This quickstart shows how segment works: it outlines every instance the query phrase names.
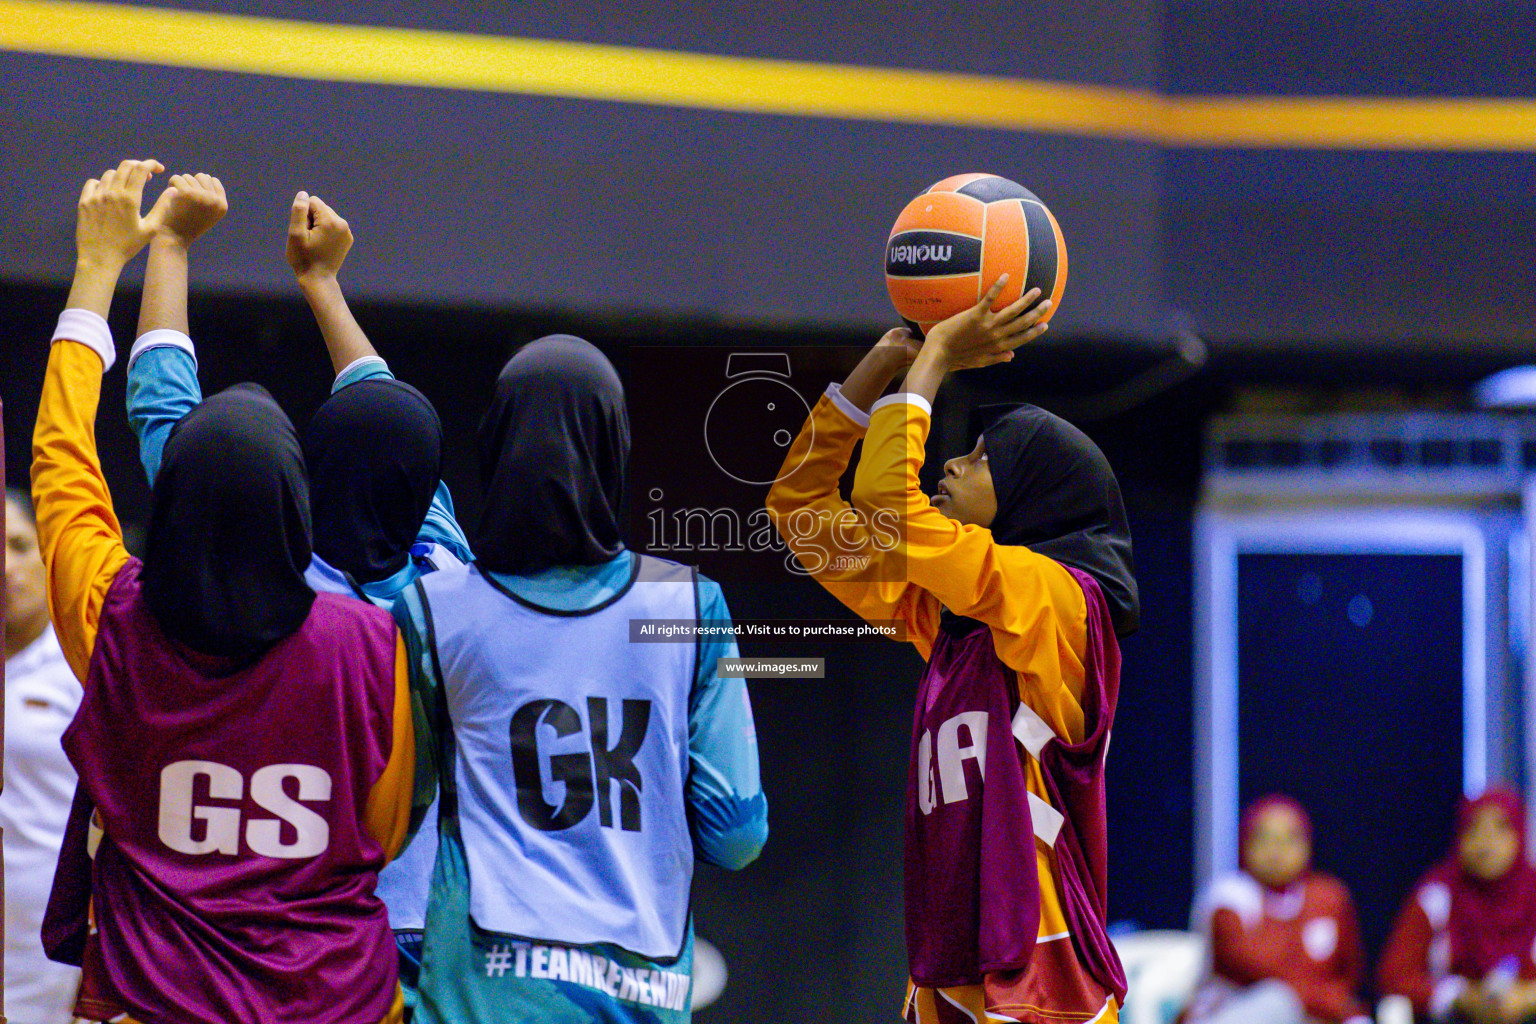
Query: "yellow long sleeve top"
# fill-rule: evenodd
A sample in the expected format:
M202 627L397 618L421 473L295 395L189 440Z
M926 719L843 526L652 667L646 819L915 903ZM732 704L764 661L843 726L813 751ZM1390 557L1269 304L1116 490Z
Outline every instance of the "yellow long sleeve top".
M926 405L896 394L875 404L866 424L834 386L818 402L784 460L785 471L770 491L766 506L778 529L804 566L828 592L869 622L898 622L926 661L930 657L944 608L987 624L999 659L1016 673L1019 700L1067 744L1083 742L1087 602L1080 585L1064 566L1024 547L997 543L987 528L959 523L934 508L918 483L932 417ZM940 990L912 988L908 1000L909 1020L937 1020L936 999L999 1019L1108 1022L1116 1019L1114 1001L1086 977L1078 979L1095 991L1060 999L1061 984L1044 973L1081 973L1061 904L1054 850L1037 835L1040 916L1036 961L1027 972L1040 978L1014 979L1006 996L979 986ZM1047 806L1050 800L1039 760L1026 751L1026 788ZM840 494L840 482L859 440L864 443L849 502ZM1021 1004L1017 989L1030 993Z
M66 660L83 684L88 674L105 595L129 558L97 453L94 425L106 363L98 349L112 345L104 320L83 311L71 309L62 321L87 340L59 339L52 345L33 440L32 486L40 547L46 570L49 611ZM408 678L408 661L403 640L397 635L391 748L385 770L371 788L366 806L366 827L390 860L400 852L408 832L415 760L415 743Z

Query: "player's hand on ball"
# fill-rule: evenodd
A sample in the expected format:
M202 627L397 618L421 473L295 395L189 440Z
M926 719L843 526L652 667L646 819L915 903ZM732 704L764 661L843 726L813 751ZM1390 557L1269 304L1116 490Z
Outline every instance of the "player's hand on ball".
M187 247L220 220L229 211L224 187L219 179L205 173L174 175L151 212L150 219L156 223L159 236L168 241Z
M141 216L143 190L151 176L165 169L158 160L129 160L105 172L100 179L92 178L82 187L77 207L77 261L85 265L118 271L150 241L155 229L154 220Z
M286 254L290 266L299 279L336 276L353 244L353 236L346 220L320 198L301 191L295 196L291 209Z
M949 369L976 368L1009 361L1013 358L1013 350L1039 337L1049 327L1044 321L1052 306L1049 299L1041 300L1039 288L1032 288L1002 310L994 312L991 307L1007 283L1009 275L1003 274L988 290L976 304L936 325L929 330L925 344L937 347Z

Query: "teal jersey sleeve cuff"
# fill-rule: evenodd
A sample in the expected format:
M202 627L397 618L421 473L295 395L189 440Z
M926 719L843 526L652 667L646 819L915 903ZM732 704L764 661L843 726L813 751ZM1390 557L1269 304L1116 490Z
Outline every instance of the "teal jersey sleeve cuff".
M152 487L158 473L165 445L174 426L200 403L202 396L195 357L183 348L172 346L159 346L142 351L132 362L127 379L127 417L139 444L141 464Z
M352 362L339 373L333 383L331 393L335 394L346 387L365 380L382 378L387 379L395 379L384 358L376 355L362 357Z

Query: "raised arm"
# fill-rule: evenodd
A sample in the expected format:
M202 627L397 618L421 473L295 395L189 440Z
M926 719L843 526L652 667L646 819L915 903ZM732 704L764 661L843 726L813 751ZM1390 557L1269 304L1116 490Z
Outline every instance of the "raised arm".
M868 621L900 621L925 658L937 629L940 608L931 596L908 584L900 562L891 557L898 540L893 517L868 520L843 498L839 485L855 447L869 426L869 408L892 381L910 365L918 342L905 330L891 331L870 350L841 386L833 384L820 399L787 454L783 467L767 498L766 509L776 529L798 560L799 571L810 574L831 594Z
M202 401L195 352L189 333L187 306L190 245L223 217L228 207L222 183L215 177L202 173L191 175L174 175L155 207L157 228L150 245L136 341L130 354L127 390L128 420L139 442L141 463L152 486L156 477L164 447L175 424Z
M32 485L40 546L47 573L49 610L62 649L77 678L86 679L105 593L128 557L96 451L93 423L99 402L101 375L115 362L115 348L105 319L122 268L150 239L156 221L140 216L144 186L152 175L164 168L154 160L128 160L82 187L77 216L77 262L70 294L54 335L33 440Z
M1012 360L1014 350L1042 335L1049 327L1042 319L1052 307L1049 299L1041 300L1039 288L1030 289L1001 311L993 312L991 308L1010 278L1004 273L972 307L943 321L932 328L912 363L903 386L904 393L918 396L930 406L945 379L954 370L984 367Z
M338 378L364 360L383 361L352 314L339 284L338 274L354 242L349 223L319 197L300 191L291 204L286 253L288 261L316 319Z
M173 175L155 207L156 229L150 243L138 327L138 337L164 330L185 336L189 333L187 308L189 247L227 214L228 205L224 187L219 179L205 173Z
M379 377L394 379L392 373L352 314L339 282L339 272L355 241L348 222L320 198L300 190L291 205L286 250L288 262L320 328L336 376L332 388L333 394L352 384ZM442 545L466 563L474 560L466 535L456 520L451 495L445 483L440 483L417 538L419 542Z
M901 541L896 551L906 581L954 612L991 625L998 654L1012 668L1031 671L1038 659L1055 657L1062 645L1080 655L1086 640L1086 601L1079 585L1065 567L1022 546L998 544L987 527L957 521L934 507L919 485L931 420L931 398L950 371L1005 361L1013 348L1041 334L1045 325L1038 323L1049 304L1026 308L1039 297L1034 289L999 315L985 311L1007 277L1003 277L976 307L933 327L907 374L905 391L876 402L852 491L853 506L866 517L890 516ZM1060 643L1045 643L1053 632Z

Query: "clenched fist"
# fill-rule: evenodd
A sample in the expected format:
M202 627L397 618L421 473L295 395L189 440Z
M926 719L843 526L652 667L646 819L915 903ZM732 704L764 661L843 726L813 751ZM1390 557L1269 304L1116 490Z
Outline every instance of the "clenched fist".
M320 198L301 191L295 197L291 208L286 254L289 265L300 280L336 277L353 243L353 236L346 220Z

